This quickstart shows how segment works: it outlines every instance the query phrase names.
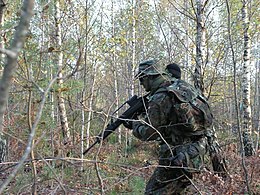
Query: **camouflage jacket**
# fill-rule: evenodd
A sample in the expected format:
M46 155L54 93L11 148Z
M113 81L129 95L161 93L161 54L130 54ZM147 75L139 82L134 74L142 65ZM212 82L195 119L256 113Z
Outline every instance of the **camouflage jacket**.
M154 93L150 95L148 103L147 111L139 121L133 123L133 134L139 139L146 141L157 140L172 145L176 145L191 141L197 137L200 137L204 132L204 126L200 126L202 131L191 132L188 127L185 130L178 128L177 129L175 124L179 121L177 117L179 115L173 112L177 112L174 108L177 103L177 98L174 98L166 88L172 85L168 82L163 82L160 86Z
M135 137L144 141L150 141L155 140L159 141L160 145L159 156L159 164L168 166L171 158L178 156L179 154L183 154L187 167L193 167L188 171L199 170L202 166L204 157L203 156L207 151L207 147L208 149L205 133L205 129L203 125L198 127L195 131L188 128L181 128L171 124L178 123L178 118L175 107L179 100L176 96L173 96L167 88L172 85L168 82L163 82L160 86L149 98L147 110L144 114L143 118L133 123L133 133ZM188 94L188 87L186 91Z

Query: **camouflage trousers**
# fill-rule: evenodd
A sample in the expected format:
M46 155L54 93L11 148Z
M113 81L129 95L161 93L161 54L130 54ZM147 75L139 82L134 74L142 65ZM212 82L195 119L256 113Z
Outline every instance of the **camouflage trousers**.
M197 141L181 145L175 146L169 149L168 145L161 145L160 151L160 155L159 166L155 170L153 174L147 184L145 194L148 195L176 195L181 193L187 186L191 184L190 179L191 181L193 173L199 173L204 164L203 162L204 156L207 151L207 145L206 138L202 138ZM174 163L175 161L168 160L171 158L176 159L173 157L178 157L180 153L185 157L180 165Z
M181 193L185 188L191 184L189 179L192 179L192 174L190 173L185 174L183 169L181 168L164 167L158 166L155 170L153 174L148 182L146 186L145 193L145 195L175 195L181 194Z

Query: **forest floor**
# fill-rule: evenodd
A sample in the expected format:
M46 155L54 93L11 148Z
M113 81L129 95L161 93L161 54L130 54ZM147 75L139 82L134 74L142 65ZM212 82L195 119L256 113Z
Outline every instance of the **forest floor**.
M82 167L82 162L77 158L67 158L59 160L55 159L43 161L36 161L35 164L37 171L36 175L33 175L31 163L25 164L23 168L19 172L6 189L5 194L31 194L34 186L38 194L78 194L97 195L102 194L115 195L119 194L126 195L140 195L144 193L145 184L148 180L157 165L157 145L154 143L146 143L135 141L132 147L127 152L122 150L120 146L114 144L106 143L102 146L100 151L96 148L87 156ZM201 174L196 174L192 180L192 184L184 194L219 195L248 194L248 186L253 194L260 194L260 157L259 159L260 150L257 155L243 159L247 174L247 178L242 164L242 160L235 150L235 147L225 147L224 152L227 160L229 171L228 177L224 179L220 176L214 174L208 169L203 170ZM0 166L0 181L6 179L13 169L8 163Z

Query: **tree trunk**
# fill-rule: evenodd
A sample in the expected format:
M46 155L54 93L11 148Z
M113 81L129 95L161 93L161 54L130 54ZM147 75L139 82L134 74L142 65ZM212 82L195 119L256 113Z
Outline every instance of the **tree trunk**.
M256 76L255 91L256 89L255 98L255 113L254 128L256 132L257 136L256 138L256 142L255 151L258 151L259 143L259 136L260 130L259 132L260 123L259 117L260 119L260 61L258 60L259 58L256 61Z
M114 81L114 88L115 104L115 108L118 108L119 106L119 100L118 83L118 72L116 60L116 44L113 40L112 57L112 65ZM111 9L112 11L111 15L112 19L112 38L114 38L116 37L115 30L115 24L114 19L115 21L114 14L114 1L112 1L112 5ZM121 145L122 142L122 131L120 125L118 128L118 140ZM115 114L116 119L117 118L119 118L119 114L117 111Z
M190 40L189 30L190 26L189 22L189 18L187 17L185 20L185 27L186 25L185 32L185 48L186 46L185 53L185 61L184 66L185 64L185 69L189 70L188 69L190 68L190 54L189 50L190 46L190 42L189 38ZM183 80L188 81L189 77L188 76L188 72L186 71L183 71L182 75L181 75ZM186 10L188 10L188 6L189 2L186 0L184 0L184 5Z
M243 142L244 146L245 156L250 156L254 153L252 144L251 133L252 128L251 117L250 93L250 43L249 30L249 26L248 9L248 2L249 1L245 0L243 2L242 13L242 17L244 29L244 44L243 63L243 67L242 88L242 128Z
M197 32L196 37L196 64L194 76L194 85L197 89L201 91L202 95L204 93L205 89L203 78L204 74L203 70L205 66L206 60L206 36L205 17L205 8L207 1L208 0L197 0L196 3L197 10L196 15Z
M66 144L70 141L70 132L67 117L65 103L63 94L62 90L63 84L63 75L62 71L63 61L63 53L61 49L62 43L61 30L60 21L61 17L60 12L60 4L59 0L56 0L55 5L56 12L55 13L56 36L56 45L57 49L56 54L57 54L56 59L56 64L58 68L58 78L57 82L58 86L57 97L58 106L60 122L61 122L61 126L63 138L63 143Z
M228 35L230 46L232 57L234 75L233 76L234 82L233 80L234 92L234 101L236 116L237 124L237 128L239 136L239 140L242 147L243 143L241 128L240 129L241 119L239 109L238 101L237 88L237 78L236 80L237 74L237 68L235 55L235 51L233 45L232 33L230 32L232 31L231 24L231 15L229 3L229 0L226 0L226 4L228 16ZM244 148L243 146L242 148L242 157L241 161L244 172L245 178L246 183L249 194L250 194L250 188L248 180L248 173L245 162L244 153L245 155Z
M6 139L4 137L1 126L2 125L2 121L4 121L4 114L1 115L2 119L0 121L1 122L0 129L0 163L3 162L4 162L6 155ZM0 28L1 30L4 22L4 12L6 5L6 4L4 0L0 0ZM0 49L4 49L4 41L2 36L1 34L0 43ZM2 67L4 56L3 52L2 54L1 52L1 58L0 69L0 73L2 73Z
M3 29L4 21L4 13L6 6L6 4L4 0L0 0L0 27L1 31ZM1 33L0 44L0 48L3 49L4 49L4 34L2 35ZM3 67L1 67L3 64L4 54L1 54L0 68L1 68ZM0 69L1 73L3 71Z
M35 103L32 102L32 92L30 89L29 93L28 102L28 106L27 115L28 119L29 133L31 133L32 129L32 121L34 121ZM33 195L37 195L37 171L36 162L34 161L31 162L32 168L32 173L33 177L32 182L32 193ZM35 159L34 150L32 149L30 155L32 160L34 160ZM32 148L34 147L35 140L33 138L32 143Z
M90 131L91 120L93 111L93 107L94 97L96 78L97 70L97 66L95 62L96 61L92 61L93 65L92 63L93 69L92 67L93 73L92 82L93 80L93 82L91 86L89 105L89 109L87 121L87 147L89 147L89 143Z
M135 74L136 62L136 22L137 18L136 9L137 9L139 5L137 5L138 3L138 1L136 1L132 0L132 51L131 68L131 80L134 81ZM127 131L126 130L125 135L126 139L125 137L126 143L125 141L126 150L124 151L128 152L127 151L128 147L131 147L132 143L132 138L131 134ZM135 94L134 87L135 89L134 83L135 82L132 82L130 88L130 97L131 97ZM126 154L125 152L125 156L127 156L127 153Z

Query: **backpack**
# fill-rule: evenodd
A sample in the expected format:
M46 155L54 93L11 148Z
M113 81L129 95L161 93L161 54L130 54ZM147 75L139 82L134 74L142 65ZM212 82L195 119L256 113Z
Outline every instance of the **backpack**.
M199 134L203 132L212 126L213 119L213 115L211 113L210 108L208 104L206 99L192 86L188 83L182 80L176 79L171 85L166 88L169 93L173 94L174 102L174 112L177 116L177 123L173 124L174 128L180 132L185 133L189 132L193 135Z

